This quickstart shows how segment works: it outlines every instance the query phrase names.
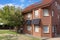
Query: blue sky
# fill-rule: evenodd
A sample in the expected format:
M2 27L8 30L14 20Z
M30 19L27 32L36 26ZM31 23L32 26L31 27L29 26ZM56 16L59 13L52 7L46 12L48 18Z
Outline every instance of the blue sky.
M36 2L42 1L40 0L0 0L0 7L4 7L2 6L9 4L7 5L11 5L20 6L21 8L25 8L30 5Z

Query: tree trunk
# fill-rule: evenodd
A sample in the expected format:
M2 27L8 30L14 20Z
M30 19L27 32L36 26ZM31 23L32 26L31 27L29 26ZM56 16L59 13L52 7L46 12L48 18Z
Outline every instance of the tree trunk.
M17 32L17 27L14 27L14 31Z

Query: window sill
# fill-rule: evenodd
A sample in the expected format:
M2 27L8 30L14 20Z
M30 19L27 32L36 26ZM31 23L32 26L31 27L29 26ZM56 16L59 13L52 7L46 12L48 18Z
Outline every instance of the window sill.
M48 33L43 33L46 34L50 34Z
M34 33L38 33L40 32L36 32Z
M42 16L45 17L50 17L48 16Z

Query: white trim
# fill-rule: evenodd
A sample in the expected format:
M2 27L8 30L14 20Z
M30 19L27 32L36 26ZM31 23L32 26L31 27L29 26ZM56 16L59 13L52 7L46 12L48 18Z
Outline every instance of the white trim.
M34 12L34 16L37 17L39 16L39 10L35 10Z
M49 16L49 12L48 9L43 9L43 16Z
M34 30L35 32L39 32L39 26L35 25L35 29Z
M52 9L52 16L54 16L54 11Z
M28 27L27 25L27 30L30 31L32 30L30 29L32 29L30 25Z
M43 33L49 33L49 27L46 25L47 26L43 26Z

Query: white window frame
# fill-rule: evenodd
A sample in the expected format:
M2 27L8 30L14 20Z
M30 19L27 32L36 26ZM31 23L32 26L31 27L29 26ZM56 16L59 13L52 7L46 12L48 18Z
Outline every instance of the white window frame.
M57 5L57 9L60 9L60 5L58 3Z
M30 14L32 13L28 13L27 15L27 19L30 19L32 15Z
M39 32L39 26L37 25L34 26L34 31L37 32Z
M52 31L54 34L55 28L55 26L52 26Z
M43 16L49 16L49 10L47 9L43 9Z
M59 14L58 16L58 20L60 18Z
M59 3L55 2L55 6L59 5L57 4Z
M39 10L35 10L34 12L34 16L37 17L38 17L39 13Z
M56 5L57 9L60 9L60 5L56 2L55 3L55 7Z
M30 25L27 25L27 31L31 31L31 29L32 29Z
M48 25L44 25L43 28L43 33L49 33L49 26Z
M52 16L54 16L54 11L52 9Z

